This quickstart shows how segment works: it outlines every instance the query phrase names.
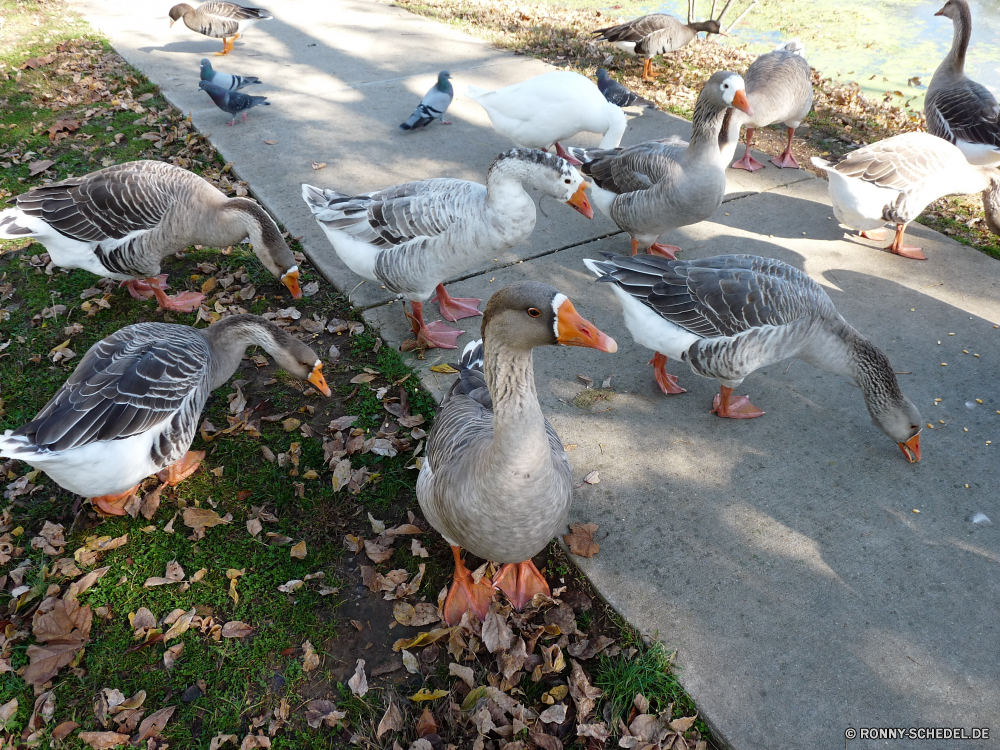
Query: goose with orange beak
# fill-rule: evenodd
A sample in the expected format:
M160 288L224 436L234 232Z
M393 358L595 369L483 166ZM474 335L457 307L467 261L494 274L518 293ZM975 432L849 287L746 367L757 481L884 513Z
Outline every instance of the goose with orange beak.
M439 321L425 322L422 305L434 295L442 316L450 321L480 315L478 299L453 299L443 287L443 281L488 260L528 239L536 223L536 207L526 188L534 188L569 205L589 219L594 215L584 191L587 185L580 173L561 157L536 149L514 148L499 155L489 169L486 185L459 179L441 178L412 182L353 197L328 189L302 184L302 196L339 257L354 273L410 300L412 313L407 314L418 348L454 348L461 332Z
M584 347L614 353L618 344L577 312L570 300L553 287L539 282L519 282L504 288L491 297L484 312L481 341L471 342L464 350L457 380L443 399L428 440L428 449L417 481L417 496L425 517L451 546L455 560L454 579L443 609L448 624L458 623L466 611L484 619L496 590L502 590L516 608L522 608L538 593L549 594L549 585L531 561L567 523L573 492L572 474L560 438L545 419L536 395L532 359L535 346L558 345ZM494 578L475 582L461 557L461 547L483 559L503 564Z
M257 315L235 315L220 320L204 330L164 323L142 323L124 327L91 347L68 380L30 423L0 436L0 456L19 459L42 471L65 489L88 498L105 515L121 515L140 482L155 473L165 484L178 484L197 470L205 452L189 450L197 432L200 415L210 393L234 375L248 346L260 345L283 370L313 385L323 396L331 396L317 353L289 333Z

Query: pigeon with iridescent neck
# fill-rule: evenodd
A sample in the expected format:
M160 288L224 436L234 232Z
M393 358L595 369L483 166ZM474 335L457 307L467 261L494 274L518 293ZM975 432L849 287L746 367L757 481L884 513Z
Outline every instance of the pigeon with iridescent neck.
M436 84L428 91L408 120L399 126L403 131L427 127L435 119L439 119L446 126L452 123L443 119L445 112L452 101L454 93L450 80L451 76L448 71L440 71Z
M260 84L261 82L259 78L251 76L242 76L215 71L207 58L203 58L200 63L201 67L201 79L228 91L234 91L253 84Z
M241 114L242 122L246 122L247 111L256 106L267 105L271 104L262 96L252 96L236 91L228 91L215 84L202 80L199 84L199 88L209 94L213 101L220 109L233 115L232 119L226 125L235 125L237 114Z

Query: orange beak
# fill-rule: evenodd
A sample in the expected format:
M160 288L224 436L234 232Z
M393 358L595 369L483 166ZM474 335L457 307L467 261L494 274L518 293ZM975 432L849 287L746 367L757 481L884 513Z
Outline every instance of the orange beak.
M557 340L559 344L570 346L578 346L597 349L604 352L613 353L617 351L617 344L613 339L602 332L578 313L570 300L566 299L560 305L557 312Z
M943 16L944 14L944 7L943 6L942 8L933 15L937 16Z
M320 391L324 396L329 397L331 396L331 390L328 386L322 373L322 363L318 360L307 380L310 383Z
M918 433L905 442L898 443L898 445L910 463L918 462L921 460L920 437L919 431Z
M171 28L174 24L175 22L175 19L171 19L170 22L170 26Z
M594 215L591 207L586 197L585 192L587 183L583 182L571 198L566 203L572 207L587 218L592 219Z
M745 90L737 90L733 99L732 106L742 111L752 117L754 113L752 108L746 97Z
M281 277L281 282L288 288L294 299L301 299L303 296L298 282L299 274L297 267L293 267Z

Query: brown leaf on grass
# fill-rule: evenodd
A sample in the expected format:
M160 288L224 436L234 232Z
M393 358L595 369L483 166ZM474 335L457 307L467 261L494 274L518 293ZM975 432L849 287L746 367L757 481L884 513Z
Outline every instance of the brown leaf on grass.
M151 577L146 580L143 585L146 588L182 582L185 577L185 573L183 569L176 560L172 560L166 565L165 577Z
M348 685L354 695L362 697L368 692L368 688L367 679L364 670L365 661L358 658L356 666L355 673L348 682Z
M56 163L52 160L39 160L37 161L33 161L29 163L29 171L31 176L35 176L45 171Z
M203 538L205 529L221 525L230 523L231 519L222 517L215 511L211 509L188 507L183 511L182 518L184 523L195 531L196 537L199 539Z
M255 518L247 520L246 525L248 532L251 536L256 538L258 534L262 532L262 524L260 520Z
M370 382L376 378L376 375L371 373L362 373L353 377L349 382L353 384L361 384Z
M585 721L593 711L597 701L603 694L601 689L591 685L586 674L578 662L573 661L573 667L568 680L569 692L576 706L577 716L577 721Z
M425 708L416 723L415 730L418 738L422 738L428 735L437 733L438 727L433 715L428 708Z
M57 725L52 732L51 739L55 741L60 741L65 738L76 729L80 726L77 722L68 720Z
M382 735L389 731L400 731L403 727L403 714L390 697L388 706L379 724L376 733L376 738L381 739Z
M496 610L494 605L487 614L482 626L482 640L487 649L491 653L508 650L511 646L513 638L513 633L505 621Z
M152 628L156 627L157 622L155 617L149 609L145 607L141 607L135 614L131 624L134 630L138 631L142 628Z
M51 53L40 58L32 57L25 61L20 67L21 70L29 70L27 69L35 70L54 61L55 57L55 53Z
M116 732L105 731L101 732L82 732L77 735L80 740L85 743L94 750L109 750L127 744L130 738L128 734L120 734Z
M375 540L365 540L364 544L366 554L374 563L381 563L390 559L393 554L393 548L378 544Z
M164 643L183 634L190 628L192 621L196 614L196 609L192 608L184 613L173 623L168 631L164 635Z
M105 575L111 567L107 566L93 570L77 581L72 582L64 596L64 599L75 599L81 594L88 590L94 583Z
M567 709L566 705L562 703L558 703L548 708L539 715L539 719L544 723L550 723L561 724L565 721Z
M606 742L610 737L610 733L606 725L602 722L593 724L577 724L577 736L594 738L601 742Z
M145 742L148 738L158 736L162 731L165 725L175 711L176 706L170 706L159 710L152 714L142 721L135 736L132 739L132 745L135 746Z
M223 626L221 632L222 637L227 638L242 638L251 635L255 632L255 628L241 621L227 621Z
M238 739L237 735L231 734L223 734L221 733L212 738L210 745L209 750L218 750L224 744L231 742L235 744Z
M81 607L76 600L58 600L51 611L35 618L33 625L33 633L36 639L45 645L31 644L27 650L29 664L23 675L23 679L30 685L37 687L43 685L55 676L61 668L71 663L79 650L88 642L93 614L90 607Z
M399 639L393 645L393 650L398 652L403 649L409 649L420 646L426 646L435 643L443 638L449 637L454 629L447 627L419 633L416 637L408 639Z
M414 654L406 649L401 651L403 665L407 672L411 674L420 674L420 669L419 662Z
M183 653L184 647L184 643L178 643L165 650L163 660L164 666L168 671L171 670L174 665Z
M329 423L328 430L332 432L341 431L353 425L357 420L360 417L356 415L346 415L333 420Z
M308 672L313 671L319 667L320 662L320 658L310 641L306 640L302 645L303 653L303 671Z
M475 688L474 673L472 668L452 662L449 665L449 674L459 677L470 689Z
M307 555L306 541L302 540L291 547L290 552L291 557L299 560L304 559Z
M322 723L331 728L335 727L343 721L346 717L346 712L341 712L336 710L336 706L332 701L326 700L312 700L307 704L306 717L307 724L312 728L318 728Z
M47 129L48 134L50 139L54 139L58 133L63 132L71 133L74 132L80 128L80 122L76 120L72 120L60 119Z
M167 485L161 484L151 491L146 493L143 497L139 512L146 520L151 520L156 513L159 507L162 493Z
M14 698L0 707L0 729L6 726L6 724L17 712L19 704L17 698Z
M271 748L271 741L266 735L258 734L259 735L248 734L243 740L240 746L240 750L254 750Z
M670 728L675 732L682 734L690 729L697 719L697 715L694 716L678 718L669 723Z
M557 737L539 732L532 732L529 736L532 743L543 750L563 750L564 745Z
M600 548L598 543L593 538L594 533L599 529L598 525L593 523L581 524L570 524L570 533L563 535L564 542L569 546L571 553L587 558L590 558L599 552Z

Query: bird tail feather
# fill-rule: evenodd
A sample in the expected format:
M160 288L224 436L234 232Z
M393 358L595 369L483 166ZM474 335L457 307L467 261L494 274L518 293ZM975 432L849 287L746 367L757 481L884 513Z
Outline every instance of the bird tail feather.
M466 92L466 96L471 99L475 100L491 92L488 90L478 86L472 85L468 85Z
M21 217L21 211L16 208L12 208L0 212L0 239L17 239L29 236L33 236L37 233L30 228L17 223L17 219Z

